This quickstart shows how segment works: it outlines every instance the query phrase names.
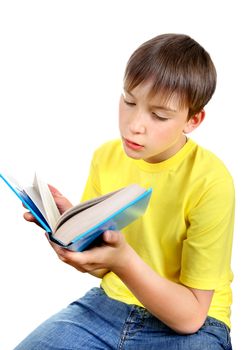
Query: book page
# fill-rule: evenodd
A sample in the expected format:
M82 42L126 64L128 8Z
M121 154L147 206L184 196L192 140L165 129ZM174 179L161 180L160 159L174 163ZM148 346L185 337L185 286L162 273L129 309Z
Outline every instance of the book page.
M26 208L30 211L37 220L46 231L49 231L50 229L47 219L39 193L32 187L25 187L25 188L18 183L17 180L10 176L0 174L0 176L7 185L16 195L22 202Z
M57 222L61 215L57 207L53 197L47 184L45 183L35 174L33 185L33 187L37 190L40 195L46 215L46 217L52 231L54 231Z
M24 190L39 210L48 223L48 221L46 213L43 206L41 198L39 194L36 189L32 186L27 186L29 187L25 187Z
M63 213L60 218L57 222L55 229L56 230L65 222L73 216L80 212L89 208L101 202L115 194L115 193L120 191L123 189L119 189L119 190L91 199L80 203L74 206Z
M141 195L147 191L138 185L134 184L114 193L110 196L108 196L102 201L97 204L77 213L78 214L74 215L60 226L53 235L54 238L60 240L63 244L67 244L71 241L78 235L83 233L114 214L125 208L132 202Z

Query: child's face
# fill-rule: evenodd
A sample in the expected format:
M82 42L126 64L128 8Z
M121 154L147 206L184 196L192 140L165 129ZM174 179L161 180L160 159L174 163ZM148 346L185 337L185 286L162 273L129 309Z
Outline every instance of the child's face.
M130 92L124 91L120 99L119 114L119 126L125 152L130 157L136 159L142 159L151 163L155 163L163 161L169 158L179 151L186 142L186 138L183 132L190 132L194 127L191 128L192 124L192 117L188 122L188 108L179 109L177 102L172 98L167 105L162 103L162 99L156 96L151 99L148 98L150 87L150 83L139 85Z

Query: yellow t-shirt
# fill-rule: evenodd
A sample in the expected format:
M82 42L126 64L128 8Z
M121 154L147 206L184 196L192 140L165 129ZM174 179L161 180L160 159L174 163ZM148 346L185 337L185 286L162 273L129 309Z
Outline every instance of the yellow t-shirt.
M212 153L199 146L193 141L189 139L183 148L171 158L162 162L154 164L132 159L125 154L120 140L111 141L103 145L94 153L89 176L83 196L83 200L110 192L133 183L137 183L147 188L152 187L153 191L149 205L144 215L122 230L128 242L148 265L160 275L174 282L183 284L193 288L205 290L215 290L210 309L208 315L224 322L230 327L230 308L232 300L232 295L230 286L233 276L230 265L234 219L234 187L232 179L224 164ZM101 284L108 296L114 299L130 304L142 305L114 273L110 272L104 276Z

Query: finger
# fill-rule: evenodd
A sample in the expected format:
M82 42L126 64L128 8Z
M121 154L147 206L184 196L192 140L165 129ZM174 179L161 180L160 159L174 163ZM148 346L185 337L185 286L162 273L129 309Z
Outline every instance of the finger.
M36 222L37 224L37 221L33 215L29 212L25 212L23 215L24 219L27 221L32 222Z
M52 241L51 240L48 233L46 232L45 231L45 235L49 243L53 249L56 253L58 255L62 255L64 250L66 249L62 247L58 244Z
M61 247L57 244L53 242L49 239L48 235L46 232L46 236L49 242L49 243L60 260L68 264L69 262L69 261L66 256L64 250L65 252L65 248Z
M55 249L59 257L65 261L69 262L74 263L81 261L83 264L85 259L82 257L83 253L75 252L68 250L64 248L58 247L53 248Z
M92 265L92 264L97 262L98 260L98 252L99 252L98 248L95 248L81 252L72 251L67 249L61 248L62 249L57 249L57 252L60 259L67 263L74 266L80 266L82 267L86 265Z

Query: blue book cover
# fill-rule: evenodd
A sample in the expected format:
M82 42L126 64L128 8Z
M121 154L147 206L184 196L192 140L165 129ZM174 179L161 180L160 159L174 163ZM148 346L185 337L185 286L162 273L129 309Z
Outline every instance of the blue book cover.
M0 180L1 178L4 182L15 194L22 202L27 209L31 212L38 222L47 232L51 231L50 227L46 219L45 214L42 207L42 203L39 203L39 197L36 202L36 204L30 197L27 193L26 191L15 179L8 175L8 176L1 174L0 175Z
M22 202L24 205L33 215L42 228L47 232L50 239L61 246L74 251L82 251L100 243L102 233L107 230L120 230L144 214L149 202L152 192L151 188L145 189L138 185L134 184L113 192L86 202L81 203L68 210L62 215L56 212L54 220L55 224L52 228L48 216L48 202L44 209L43 200L54 201L51 195L46 197L43 193L38 193L45 190L50 192L48 186L39 179L35 178L34 184L36 184L35 188L31 187L25 188L19 185L15 179L0 174L0 177Z

